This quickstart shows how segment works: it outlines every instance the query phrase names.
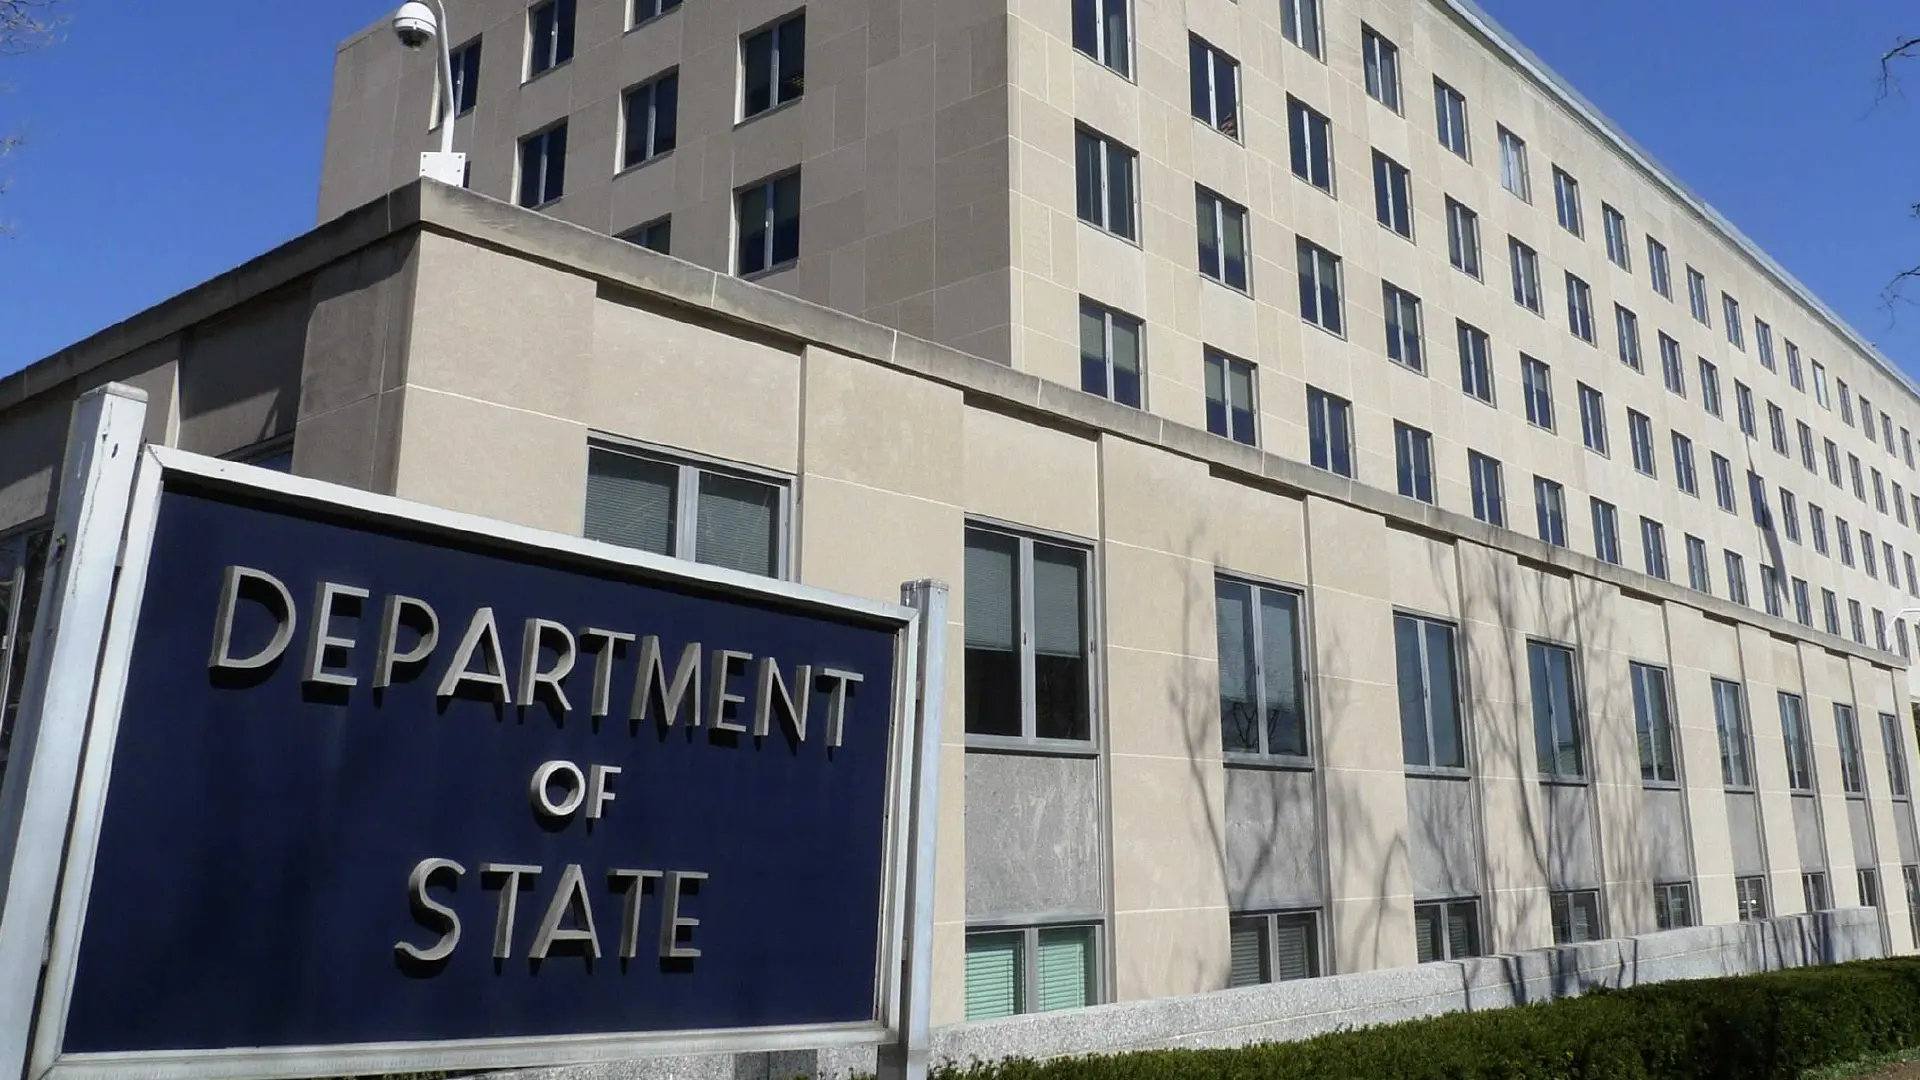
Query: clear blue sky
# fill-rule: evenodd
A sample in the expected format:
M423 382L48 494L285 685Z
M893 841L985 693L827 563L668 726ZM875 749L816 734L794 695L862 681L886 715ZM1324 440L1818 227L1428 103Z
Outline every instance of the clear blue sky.
M28 143L0 167L11 188L0 200L0 218L15 229L0 245L0 374L16 369L292 237L313 224L333 51L338 41L385 14L394 0L68 0L65 39L42 54L0 61L0 131L23 134ZM1883 286L1898 270L1920 262L1920 225L1907 211L1920 197L1920 60L1906 72L1907 93L1875 106L1876 58L1899 34L1920 34L1920 10L1908 0L1843 0L1816 4L1766 0L1481 0L1482 4L1645 146L1906 368L1920 376L1920 306L1891 313L1880 303Z

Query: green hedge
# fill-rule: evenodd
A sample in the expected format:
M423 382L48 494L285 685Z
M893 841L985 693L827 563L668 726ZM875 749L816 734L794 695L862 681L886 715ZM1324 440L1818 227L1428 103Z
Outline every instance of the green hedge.
M1452 1080L1793 1080L1807 1069L1920 1045L1920 958L1897 958L1741 977L1666 983L1517 1008L1450 1015L1361 1030L1345 1031L1294 1043L1273 1043L1228 1050L1167 1050L1033 1062L1018 1060L939 1071L937 1080Z

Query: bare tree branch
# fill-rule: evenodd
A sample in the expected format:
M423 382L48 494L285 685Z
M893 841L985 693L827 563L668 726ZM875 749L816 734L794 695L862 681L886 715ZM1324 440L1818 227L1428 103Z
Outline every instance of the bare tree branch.
M63 19L56 11L61 0L0 0L0 55L14 55L44 46L53 40Z
M1880 72L1877 85L1876 102L1884 99L1892 92L1896 85L1893 69L1894 61L1920 57L1920 37L1911 37L1900 41L1881 55L1879 62Z

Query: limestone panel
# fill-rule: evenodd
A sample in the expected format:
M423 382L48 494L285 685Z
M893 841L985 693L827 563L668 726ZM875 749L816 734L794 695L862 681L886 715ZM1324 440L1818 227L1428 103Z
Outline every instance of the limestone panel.
M450 509L578 535L584 526L588 433L584 425L415 386L407 388L402 404L398 458L395 467L394 494Z
M1225 769L1227 892L1229 905L1236 911L1288 908L1317 908L1325 901L1323 834L1320 825L1314 775L1306 770Z
M1102 857L1098 763L1091 758L1063 758L972 752L965 754L965 908L969 921L1097 915L1104 909L1104 861Z
M965 505L971 513L1082 537L1098 535L1099 449L1095 441L999 413L969 407L964 410L963 429L965 444Z
M1730 792L1725 795L1731 843L1732 869L1736 876L1754 875L1766 872L1767 867L1757 799L1750 793Z
M1808 795L1792 797L1793 832L1799 867L1803 870L1817 870L1826 868L1828 862L1825 852L1824 834L1820 818L1820 806L1818 798Z
M1684 797L1678 789L1649 789L1645 791L1644 841L1646 862L1653 880L1659 882L1691 880L1693 876L1693 860Z
M1473 806L1471 782L1462 779L1408 776L1406 782L1410 862L1413 894L1418 898L1446 898L1479 895L1484 880L1478 838L1480 833Z

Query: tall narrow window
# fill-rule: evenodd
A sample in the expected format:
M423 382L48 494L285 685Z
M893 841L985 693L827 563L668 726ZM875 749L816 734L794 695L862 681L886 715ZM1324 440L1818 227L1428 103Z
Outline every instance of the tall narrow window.
M1831 409L1831 402L1825 368L1819 361L1811 361L1810 363L1816 401L1822 408ZM1790 346L1789 353L1790 358L1794 355L1794 351Z
M1808 526L1816 553L1825 556L1829 553L1824 511L1819 505L1808 502Z
M529 78L571 61L574 50L576 6L575 0L548 0L529 9L529 49L528 74Z
M1498 460L1475 451L1469 451L1468 460L1474 515L1476 519L1493 526L1504 527L1506 523L1502 466Z
M1521 360L1523 379L1523 393L1527 418L1532 424L1551 430L1555 427L1549 368L1543 362L1523 354Z
M1615 308L1619 360L1624 364L1637 372L1642 370L1642 358L1640 334L1637 315L1632 311L1616 303Z
M1401 111L1399 52L1394 44L1369 26L1362 25L1362 49L1366 91L1372 98L1397 113Z
M1692 443L1688 437L1678 432L1672 432L1671 437L1677 489L1686 494L1697 495L1697 481Z
M1537 314L1542 312L1538 257L1534 249L1515 238L1509 237L1510 269L1515 303Z
M1307 394L1311 465L1349 478L1354 475L1351 402L1313 387L1308 387Z
M1402 237L1412 238L1413 233L1409 170L1375 149L1372 156L1377 221Z
M677 72L670 72L647 83L629 90L624 99L624 129L622 165L628 168L673 150L677 143L677 115L678 83Z
M1651 478L1656 475L1656 462L1651 419L1646 415L1630 408L1627 412L1628 418L1631 452L1634 469Z
M1619 210L1609 204L1602 203L1603 229L1608 259L1623 270L1631 272L1630 242L1625 217Z
M1728 586L1728 600L1744 606L1748 604L1747 580L1745 576L1743 556L1730 550L1724 552L1726 573Z
M805 15L803 11L741 38L743 81L741 117L747 118L802 96L805 82Z
M1296 98L1288 96L1288 113L1291 169L1297 177L1322 190L1331 193L1332 181L1331 124L1327 117Z
M737 194L738 217L737 274L744 276L777 270L797 262L800 248L800 173L794 172L743 189Z
M558 200L564 195L567 146L567 124L563 122L521 140L520 151L519 205L530 208L541 207Z
M1744 350L1744 323L1739 302L1734 298L1723 292L1722 294L1724 327L1727 339L1735 348Z
M1795 421L1802 464L1807 471L1817 475L1819 470L1812 429L1805 421Z
M1216 617L1220 668L1222 749L1228 754L1270 757L1305 758L1309 754L1302 661L1300 598L1294 593L1222 577L1216 580Z
M1427 431L1396 421L1394 427L1398 492L1403 496L1429 503L1435 502L1434 489L1432 435Z
M1710 457L1715 487L1716 502L1719 508L1730 513L1737 513L1737 502L1730 460L1716 452L1711 452Z
M1852 706L1835 702L1833 708L1839 748L1843 792L1849 795L1860 795L1865 793L1865 773L1858 730Z
M480 67L482 55L482 39L476 38L451 51L452 97L455 115L464 115L472 110L477 103ZM441 96L444 92L436 82L436 100L439 105L436 125L444 120L446 103Z
M1569 272L1565 277L1570 332L1577 338L1590 344L1595 343L1595 332L1592 310L1591 290L1588 283Z
M1471 899L1457 899L1440 902L1417 902L1414 906L1417 962L1424 963L1478 957L1482 951L1478 902Z
M1832 905L1826 872L1815 871L1802 873L1803 898L1807 911L1822 911L1830 909Z
M1190 85L1191 108L1193 116L1231 138L1241 138L1238 120L1240 92L1238 63L1226 54L1194 35L1190 40Z
M1747 789L1752 787L1753 780L1749 757L1749 743L1742 688L1737 682L1716 678L1711 683L1724 786L1731 788Z
M1797 500L1793 493L1784 487L1780 487L1779 492L1780 513L1779 518L1783 533L1790 542L1801 543L1802 537L1799 520Z
M1498 132L1501 157L1501 180L1504 188L1523 201L1531 202L1531 195L1526 143L1522 139L1504 127L1499 127Z
M1621 563L1619 543L1617 509L1613 504L1593 497L1590 503L1596 557L1603 561L1617 565Z
M1708 305L1707 283L1703 274L1689 265L1686 269L1690 310L1694 319L1704 325L1711 326L1711 320Z
M1246 291L1248 287L1248 234L1247 209L1203 188L1196 188L1196 217L1198 241L1198 266L1202 275L1238 290Z
M1082 360L1082 390L1138 409L1142 404L1141 323L1138 319L1082 298L1080 312Z
M1133 151L1084 127L1076 132L1076 177L1078 217L1091 225L1130 240L1137 239L1135 195L1136 156Z
M1445 200L1448 227L1450 264L1455 268L1477 279L1481 277L1479 220L1476 213L1452 198Z
M1073 0L1073 30L1074 48L1123 76L1131 75L1131 39L1128 17L1129 0Z
M967 734L1008 739L1086 742L1092 738L1092 668L1088 630L1089 561L1086 549L969 524L965 537L965 729Z
M1536 475L1534 484L1536 503L1537 535L1544 542L1560 547L1567 547L1564 489L1558 482Z
M1457 336L1461 365L1463 391L1472 397L1489 404L1494 403L1494 386L1492 377L1490 341L1484 332L1464 322L1456 322Z
M1764 875L1750 875L1735 878L1738 918L1744 922L1762 920L1768 918L1768 907L1766 895L1766 879Z
M1561 227L1576 236L1584 236L1584 226L1579 194L1578 180L1556 166L1552 171L1555 189L1557 219Z
M1837 636L1842 633L1837 596L1832 590L1822 588L1822 602L1825 628L1828 633Z
M1543 777L1558 780L1579 780L1585 777L1583 724L1574 672L1574 658L1571 649L1531 640L1527 645L1538 768Z
M1297 240L1297 263L1302 319L1338 335L1344 335L1344 317L1342 303L1341 260L1338 256L1306 240Z
M1587 449L1606 455L1609 451L1609 442L1606 423L1604 397L1601 392L1583 383L1577 383L1577 390L1581 415L1583 442Z
M1809 733L1802 701L1798 696L1780 691L1778 699L1790 790L1796 792L1812 792L1814 788L1813 760Z
M1672 291L1670 269L1667 248L1660 242L1649 235L1647 241L1650 282L1655 292L1667 300L1672 300Z
M1283 36L1317 59L1323 56L1323 33L1318 0L1281 0Z
M1768 323L1756 317L1754 321L1756 347L1761 364L1766 370L1773 371L1778 370L1772 329Z
M1687 558L1689 587L1698 592L1711 595L1712 590L1707 550L1704 540L1696 536L1688 535L1683 539Z
M1800 351L1797 345L1789 340L1784 341L1787 363L1789 384L1796 390L1805 392L1803 369Z
M1420 299L1388 282L1383 282L1383 299L1385 315L1386 351L1389 358L1416 371L1424 371L1423 331Z
M1258 415L1254 366L1248 362L1208 348L1204 355L1207 422L1209 431L1248 445L1257 445L1256 419Z
M1554 891L1549 894L1551 920L1555 944L1565 945L1597 940L1605 936L1598 889Z
M1658 345L1661 357L1663 380L1666 387L1669 391L1683 398L1687 394L1683 356L1677 340L1662 332L1658 336Z
M679 7L682 0L633 0L628 24L630 28L669 12Z
M1668 675L1666 669L1633 662L1630 667L1640 764L1643 782L1665 784L1679 782L1671 713Z
M1437 130L1439 140L1442 145L1460 157L1470 160L1468 137L1466 100L1458 91L1436 78L1434 82Z
M1767 404L1769 431L1771 444L1776 453L1782 456L1791 455L1784 411L1776 404L1770 401Z
M1022 1013L1084 1007L1099 1002L1098 960L1096 950L1097 927L1085 926L1049 926L969 932L965 938L965 1016L969 1021L999 1018Z
M1717 366L1702 357L1699 361L1699 374L1702 406L1709 414L1719 418L1723 415Z
M1881 713L1879 717L1883 742L1889 774L1889 794L1896 799L1906 799L1909 795L1909 777L1905 749L1898 717L1892 713Z
M1394 615L1397 664L1397 681L1405 764L1417 768L1466 769L1467 761L1459 709L1454 628L1446 623L1404 614Z
M648 453L595 446L589 448L583 535L591 539L769 577L785 574L788 490L785 484L760 475L727 471Z

